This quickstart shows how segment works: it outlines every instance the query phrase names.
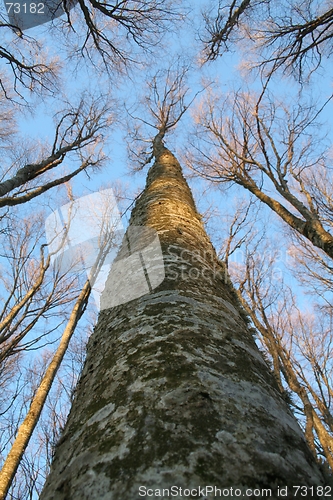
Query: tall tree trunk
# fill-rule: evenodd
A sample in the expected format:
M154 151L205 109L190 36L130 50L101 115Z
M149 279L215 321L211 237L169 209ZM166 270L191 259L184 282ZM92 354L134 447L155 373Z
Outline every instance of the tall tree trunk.
M138 200L132 214L130 225L151 227L158 232L163 252L166 276L162 284L144 296L101 312L95 331L88 344L87 359L63 436L56 450L53 466L40 499L132 500L140 498L147 492L144 487L162 490L174 486L191 489L211 485L221 488L240 488L244 494L247 488L271 488L273 499L277 494L277 488L288 486L290 495L294 485L313 486L323 483L323 477L305 441L303 434L280 392L273 376L261 355L248 328L245 315L205 232L190 191L176 159L160 140L154 146L155 162L148 174L146 189ZM108 301L110 282L104 293L104 301Z

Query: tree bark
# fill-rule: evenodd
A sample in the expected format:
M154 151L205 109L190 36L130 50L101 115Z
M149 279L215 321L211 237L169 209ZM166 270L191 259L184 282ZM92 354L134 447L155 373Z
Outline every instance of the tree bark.
M277 495L277 488L288 486L290 495L294 485L312 486L324 484L324 480L294 416L281 395L273 375L259 352L248 326L247 318L205 231L179 164L171 152L160 141L154 144L155 162L148 174L146 188L133 210L130 225L151 227L158 232L163 252L166 277L162 284L144 296L101 312L95 331L89 341L86 361L66 427L56 450L53 466L41 496L40 500L133 500L141 498L139 487L166 489L174 485L183 488L197 488L212 484L220 488L239 488L244 495L247 488L270 488L274 499ZM103 296L106 302L110 291L108 282Z

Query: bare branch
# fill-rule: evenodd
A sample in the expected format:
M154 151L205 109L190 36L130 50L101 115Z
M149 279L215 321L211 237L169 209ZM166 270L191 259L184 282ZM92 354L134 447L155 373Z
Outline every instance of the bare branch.
M147 81L147 93L141 100L140 106L138 108L139 113L133 114L130 110L128 113L132 120L139 122L140 126L134 126L134 131L132 121L129 126L130 130L129 134L128 147L131 159L138 161L141 169L151 161L155 154L154 147L164 139L165 135L174 131L181 119L197 97L204 89L197 91L192 98L188 98L190 90L187 84L187 80L190 69L190 65L185 63L180 58L166 70L160 70ZM147 148L146 144L149 144L150 148Z
M267 0L246 0L238 2L234 1L230 3L220 0L217 10L203 13L207 35L202 37L204 44L204 57L206 61L215 59L241 41L246 40L247 51L250 47L256 56L252 66L257 67L266 72L272 73L281 68L285 72L294 74L300 82L307 80L320 65L324 56L331 56L332 52L333 22L333 9L328 5L309 0L300 3L296 1L274 3Z
M259 99L248 93L238 93L230 99L219 100L214 97L209 97L204 105L200 106L196 120L197 124L196 141L193 145L196 169L203 175L220 182L233 182L243 187L272 209L276 214L294 230L306 238L314 245L323 250L329 257L333 259L333 239L331 228L321 216L318 202L313 197L314 191L309 183L311 176L317 177L317 165L325 162L325 151L319 154L315 149L315 141L314 136L318 112L314 106L299 103L291 107L275 100L266 92L265 99L261 93Z
M67 182L80 172L91 167L96 167L101 164L104 158L100 151L103 143L103 134L111 125L113 118L110 107L97 99L90 102L85 95L77 107L59 114L59 118L56 127L54 141L50 155L37 163L27 164L17 170L14 175L0 182L0 207L11 206L24 203L54 187ZM81 160L81 165L70 173L65 173L52 179L46 176L56 170L59 171L59 167L70 153L76 153Z

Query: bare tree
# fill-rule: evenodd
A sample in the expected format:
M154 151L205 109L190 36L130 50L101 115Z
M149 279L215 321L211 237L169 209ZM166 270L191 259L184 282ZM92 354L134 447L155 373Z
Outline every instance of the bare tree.
M200 174L216 183L223 182L235 183L244 188L266 205L294 230L333 259L333 241L331 220L326 214L330 209L331 191L328 183L326 193L322 190L320 198L315 197L320 182L321 172L330 178L330 169L328 165L328 150L323 146L319 149L318 130L316 129L319 112L314 105L304 103L300 99L297 104L290 105L269 95L265 88L259 96L254 93L241 92L221 98L212 95L207 98L206 102L198 107L196 137L193 141L193 161L195 168Z
M177 159L164 144L166 132L176 125L184 109L178 89L170 100L164 98L168 93L163 85L152 92L160 97L152 108L154 119L148 116L146 122L155 127L152 148L155 161L148 173L146 187L133 209L129 229L135 224L158 231L164 259L165 279L142 295L103 311L87 347L87 357L68 421L56 450L51 472L41 495L42 499L52 498L55 490L61 499L87 497L91 498L134 499L148 486L159 496L165 496L163 489L172 484L193 490L192 496L200 494L194 485L223 483L223 487L271 487L278 477L285 485L295 480L296 475L306 483L311 475L318 484L323 480L295 422L256 346L236 297L205 231ZM144 259L129 260L126 240L115 262L123 267L116 284L109 276L105 291L111 293L115 284L121 296L128 287L138 287ZM145 262L147 274L152 277L163 265L154 252ZM296 468L290 454L297 453L302 465ZM134 244L132 257L143 246ZM279 458L267 462L267 452L274 456ZM173 78L167 88L173 87Z
M24 452L35 428L57 372L63 359L78 322L87 306L92 286L98 274L111 250L115 245L115 225L119 222L113 220L110 213L111 207L105 204L104 213L99 216L104 218L94 223L101 226L101 233L99 237L97 253L91 267L89 276L81 290L76 295L76 301L71 296L72 309L57 349L45 367L45 372L42 377L32 396L30 406L22 422L17 430L14 442L3 465L0 475L0 498L5 498L21 461ZM40 341L40 337L34 337L25 344L21 342L31 329L31 322L34 326L41 316L50 315L50 310L59 305L56 300L52 302L53 288L49 300L44 301L42 296L41 304L34 304L32 308L33 318L30 323L30 298L35 299L36 292L45 284L45 273L49 265L50 254L45 266L43 255L41 260L42 268L35 273L31 273L32 285L26 294L23 290L23 298L18 304L13 306L4 319L4 323L8 330L7 336L4 340L3 359L7 357L30 347ZM23 263L19 262L19 276L26 272L27 262L29 263L30 252L23 256ZM75 210L69 210L69 219L65 226L65 240L75 217ZM67 296L68 291L60 288L58 294L62 300L61 305L65 304L70 301ZM20 327L23 322L28 321L28 326L21 331ZM28 246L16 242L21 250ZM60 231L60 235L55 234L55 238L60 236L60 243L64 242ZM13 291L21 287L16 282ZM19 314L22 318L16 319ZM7 301L9 307L11 301Z
M58 371L31 439L22 457L14 479L8 493L8 498L32 499L39 495L49 469L55 445L59 439L69 411L77 379L82 367L82 361L85 355L85 346L91 331L87 319L77 327L68 347L61 365ZM16 434L20 423L27 413L32 400L39 386L53 355L53 347L49 346L37 352L35 358L22 365L21 362L21 391L15 402L15 407L12 412L7 411L2 417L1 426L1 457L5 457ZM13 394L13 381L9 379L9 384L2 387L2 391L7 390L7 402Z
M128 127L128 149L129 157L133 165L137 165L136 169L141 169L152 161L154 157L154 142L162 140L165 134L172 135L181 119L196 98L203 91L200 90L190 97L191 91L187 82L191 68L190 64L180 57L166 69L162 69L147 78L146 85L146 92L144 96L140 98L139 103L135 105L135 110L129 109L128 113L130 117L130 121Z
M19 352L36 347L46 341L51 331L38 328L41 320L54 321L54 331L64 320L64 308L75 299L79 292L80 284L78 279L72 276L69 277L50 267L50 256L45 256L45 246L43 237L45 220L42 213L35 216L30 214L28 218L16 220L6 218L5 234L2 238L2 247L1 258L2 270L0 274L2 307L0 313L0 364L9 356L16 356ZM40 247L40 256L38 256L38 247ZM34 336L28 335L34 330Z
M46 91L51 93L57 91L58 78L60 70L59 59L55 56L50 56L43 46L42 42L39 42L31 36L23 34L21 30L15 33L14 28L3 15L0 15L0 24L2 40L0 48L0 60L1 64L0 83L0 88L4 96L11 101L15 101L17 96L24 98L24 90L27 89L34 92Z
M240 26L240 22L245 16L252 6L252 3L263 3L265 2L251 2L251 0L243 0L239 2L235 0L229 3L222 0L219 0L216 10L216 5L212 5L210 8L203 11L203 18L205 25L205 35L202 35L202 41L204 45L204 55L207 60L214 60L226 50L227 50L230 43L235 40L235 36L237 36L237 30Z
M91 288L90 282L88 279L81 292L75 305L58 347L33 398L28 412L23 422L19 428L13 445L9 453L0 473L0 498L3 500L6 496L22 457L37 423L56 374L62 360L67 349L70 339L74 332L77 324L84 311L87 304Z
M84 28L84 35L78 52L82 55L86 54L91 60L95 59L93 52L96 51L108 68L110 61L113 68L120 64L127 64L135 61L136 46L141 51L150 50L159 43L167 28L171 28L174 21L182 19L183 13L177 8L177 3L171 0L121 0L114 3L104 2L79 0L78 5ZM70 32L76 26L75 11L67 11L67 28Z
M85 94L80 101L77 107L70 105L64 111L59 111L55 118L55 128L53 144L43 150L42 156L31 162L22 166L15 163L4 166L0 186L0 207L13 206L27 202L56 186L67 182L81 172L99 167L105 159L102 150L104 136L114 120L114 115L110 105L106 103L103 97L91 99ZM73 154L75 159L79 161L79 166L63 171L59 176L60 167L66 159L70 159Z
M228 2L219 0L217 10L215 6L204 13L205 32L202 36L204 44L204 52L206 60L213 60L226 51L232 49L235 43L246 40L247 50L251 49L255 52L254 65L272 73L281 67L284 72L293 72L299 81L306 80L321 65L323 58L332 56L333 20L333 10L329 4L318 3L314 0L307 0L302 2L294 1L290 2L269 0L244 0Z
M278 266L285 265L281 260L281 245L275 245L253 219L253 215L247 220L249 213L249 206L245 206L234 216L230 226L229 236L224 242L222 256L225 263L229 265L229 270L240 300L255 326L260 344L268 355L278 384L282 392L289 391L294 397L286 396L296 413L303 428L310 447L319 459L324 459L331 469L333 464L332 376L333 372L332 355L332 308L323 310L319 302L315 303L311 312L298 309L296 295L285 282L286 270L282 273ZM242 259L232 261L233 248L242 249Z
M49 37L50 45L61 43L74 66L88 60L97 72L101 59L110 77L126 68L134 62L138 62L147 51L151 54L154 47L158 46L166 32L173 28L174 24L184 18L184 8L177 7L177 2L172 0L121 0L113 3L79 0L73 9L71 2L63 1L64 16L50 22ZM3 14L1 23L3 42L0 47L0 58L10 69L0 76L0 86L7 96L12 99L10 85L12 81L15 93L25 98L26 89L36 92L40 90L56 92L62 64L57 54L52 51L50 55L43 47L43 43L20 28L11 25ZM57 34L60 29L61 39Z

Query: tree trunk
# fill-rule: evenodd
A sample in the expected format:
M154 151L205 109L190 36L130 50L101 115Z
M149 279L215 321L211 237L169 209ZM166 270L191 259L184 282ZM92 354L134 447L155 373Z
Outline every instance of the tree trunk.
M280 392L273 376L261 355L248 328L246 316L206 234L189 189L176 159L162 142L155 144L155 162L148 174L146 189L138 200L132 214L130 225L151 227L158 232L163 252L166 277L158 287L140 298L102 311L95 330L88 344L87 358L67 424L56 451L52 469L40 498L44 500L134 500L144 497L147 488L159 489L153 498L168 496L166 489L172 487L196 489L191 496L211 498L208 491L197 488L212 485L232 492L239 487L244 497L247 489L271 489L271 498L278 496L278 487L288 487L288 498L294 498L293 485L314 486L323 484L324 480L300 428ZM110 281L104 293L104 304L109 300Z
M57 349L52 358L31 402L29 410L23 421L19 427L13 444L4 463L0 472L0 500L4 500L11 486L23 455L28 445L34 430L38 422L47 397L48 396L54 380L68 347L71 338L87 304L91 289L91 283L87 280L74 306L65 329L62 335Z

